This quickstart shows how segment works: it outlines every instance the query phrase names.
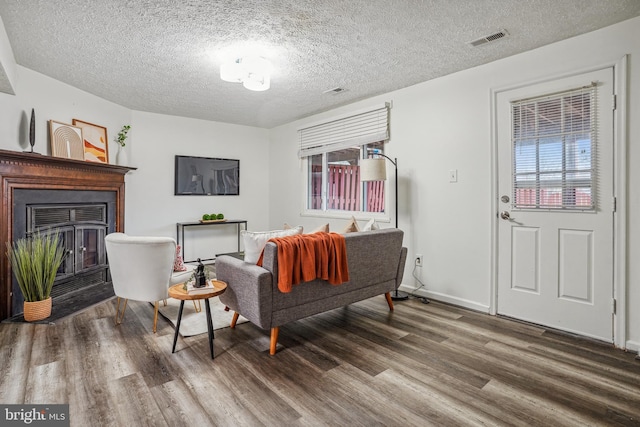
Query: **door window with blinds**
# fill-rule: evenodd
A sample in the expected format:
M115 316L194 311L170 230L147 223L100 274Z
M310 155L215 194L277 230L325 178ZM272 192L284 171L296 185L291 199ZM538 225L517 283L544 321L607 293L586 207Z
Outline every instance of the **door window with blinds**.
M596 87L595 83L589 86L544 96L511 102L513 161L513 207L525 209L551 209L594 210L596 206L596 183L597 148Z
M360 159L367 157L370 150L376 149L383 153L385 142L389 139L388 122L388 105L385 106L299 129L300 147L299 156L306 161L306 197L305 206L306 210L320 212L338 211L359 212L384 212L385 200L384 181L360 182Z

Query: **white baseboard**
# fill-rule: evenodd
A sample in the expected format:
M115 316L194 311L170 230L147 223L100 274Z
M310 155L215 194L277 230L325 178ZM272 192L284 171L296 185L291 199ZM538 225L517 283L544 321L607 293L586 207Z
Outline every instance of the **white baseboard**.
M638 353L640 356L640 342L629 340L627 341L626 342L626 350L629 351L634 351Z
M424 297L442 302L485 313L489 313L489 307L476 302L463 299L440 293L430 291L423 289L415 290L415 287L413 287L403 284L397 289L400 291L406 292L418 297Z

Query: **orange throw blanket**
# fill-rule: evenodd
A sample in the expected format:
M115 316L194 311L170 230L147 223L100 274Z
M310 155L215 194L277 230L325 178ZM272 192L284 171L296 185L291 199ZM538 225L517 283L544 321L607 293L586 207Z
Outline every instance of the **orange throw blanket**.
M277 245L278 257L278 287L281 292L286 293L292 291L292 286L316 279L326 280L334 286L348 281L349 279L345 239L343 235L336 233L317 232L317 233L295 235L270 239L269 242L273 242ZM262 267L264 250L256 264Z

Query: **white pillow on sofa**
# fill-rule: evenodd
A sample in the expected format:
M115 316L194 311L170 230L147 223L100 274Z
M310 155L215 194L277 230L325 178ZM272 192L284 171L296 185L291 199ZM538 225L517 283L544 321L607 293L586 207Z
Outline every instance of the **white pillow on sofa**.
M367 231L376 230L380 229L379 225L376 223L375 219L371 218L366 224L362 230L363 231Z
M256 264L264 247L269 239L277 237L282 237L301 234L304 227L298 226L293 228L285 230L275 230L263 232L254 232L242 230L241 234L244 246L244 261L249 263Z
M329 223L328 223L321 225L309 232L308 231L308 235L310 233L322 232L329 233L330 231L329 227L330 229Z
M329 224L327 223L322 225L321 225L311 231L309 231L305 234L309 234L319 232L324 232L328 233L330 231L329 228ZM295 228L286 223L284 223L283 229L286 230L293 228Z
M359 225L358 225L357 221L353 215L348 225L341 231L341 234L345 234L353 232L357 232L360 231Z

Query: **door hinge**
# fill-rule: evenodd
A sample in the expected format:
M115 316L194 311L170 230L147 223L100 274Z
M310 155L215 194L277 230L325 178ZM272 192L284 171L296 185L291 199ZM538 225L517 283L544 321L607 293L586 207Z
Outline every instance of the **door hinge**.
M617 301L614 297L612 300L612 311L615 316L617 313Z
M618 95L614 94L612 96L612 110L614 110L614 112L617 108L617 96Z
M616 213L617 211L617 197L614 196L613 199L613 213Z

